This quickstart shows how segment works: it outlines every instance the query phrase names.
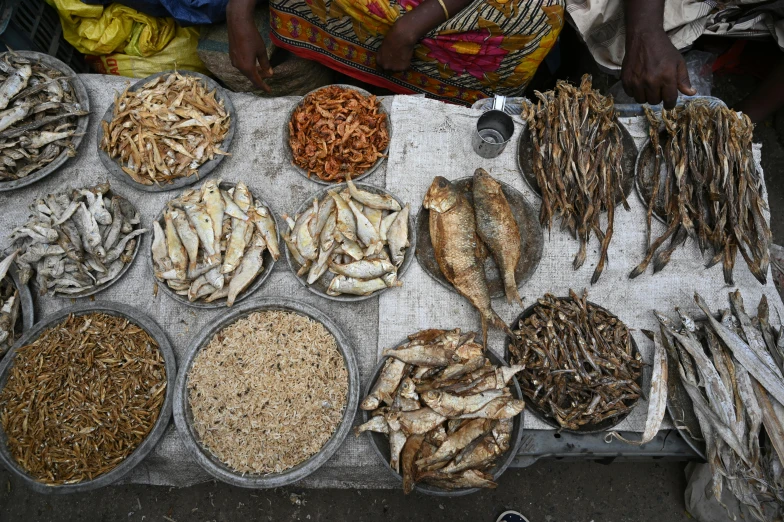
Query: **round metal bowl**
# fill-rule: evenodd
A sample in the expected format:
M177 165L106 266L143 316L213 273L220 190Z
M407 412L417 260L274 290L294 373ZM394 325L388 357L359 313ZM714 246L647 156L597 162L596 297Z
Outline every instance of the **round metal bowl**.
M288 247L284 244L285 255L289 266L298 281L310 292L330 300L342 302L359 302L374 297L389 290L390 288L381 289L369 295L342 295L334 296L328 295L326 291L332 279L335 275L328 271L317 281L311 285L307 285L307 274L300 276L296 275L301 267L289 252ZM406 249L403 262L398 269L398 279L404 283L403 277L414 257L414 247L417 243L416 229L414 225L413 215L409 212L409 242L410 246ZM314 198L321 202L330 189L340 192L348 186L344 182L319 191L309 196L298 209L296 215L302 214L312 203ZM378 194L385 194L393 198L404 208L405 203L393 194L382 188L367 184L358 183L354 184L359 189Z
M497 459L497 462L491 473L495 483L511 464L518 452L521 443L523 432L525 410L514 418L509 451ZM387 470L398 480L402 483L402 475L396 472L389 466L390 454L390 449L387 435L375 432L367 431L371 444ZM433 496L452 497L464 496L480 491L481 488L467 488L449 491L424 483L418 483L414 485L414 490ZM383 357L375 371L365 390L365 396L369 395L385 364L388 357ZM506 362L490 350L485 350L485 355L495 366L509 366ZM524 399L517 380L513 379L510 384L512 395L517 399ZM370 421L370 412L362 410L363 422Z
M631 412L633 408L624 414L598 423L581 426L579 430L574 430L562 427L558 422L551 417L526 396L525 399L527 405L536 418L560 432L564 432L578 434L600 433L609 430L622 422ZM534 314L534 308L538 305L537 301L521 313L510 326L512 330L518 329L520 322ZM588 304L608 314L617 319L617 317L605 308L588 300ZM630 333L632 351L635 356L640 353L636 342L634 338ZM512 353L510 349L510 341L508 337L505 342L505 350L510 361L513 361ZM642 368L636 382L642 389L643 379ZM558 300L565 301L572 301L571 297L562 297ZM518 374L515 379L522 379L522 375ZM639 400L635 402L635 407Z
M19 275L18 270L13 263L5 277L10 279L17 290L20 301L20 313L14 326L15 338L19 338L30 330L34 324L34 307L31 293L27 284L22 284ZM0 352L0 358L4 355Z
M239 294L235 300L234 304L237 304L247 298L258 290L264 284L271 274L275 261L270 253L269 249L265 249L263 256L263 270L246 290ZM195 301L191 301L169 288L165 281L159 280L155 278L159 288L172 299L188 306L196 308L208 309L223 308L227 306L227 298L218 299L210 303L201 300ZM275 224L275 228L280 248L280 233L277 220L269 205L263 199L259 198L251 192L254 201L256 201L267 208ZM152 257L152 245L150 245L150 250L147 257L149 266L154 278L155 269ZM165 229L165 224L163 215L166 207L159 212L155 220ZM232 188L237 184L228 182L220 182L219 188L227 190Z
M288 161L297 172L312 181L318 184L332 186L342 182L323 181L317 176L310 176L307 171L294 163L293 158L293 153L290 143L290 129L288 124L291 120L296 110L304 104L308 97L323 89L331 87L339 87L356 91L366 97L371 97L372 94L361 88L352 85L344 84L333 84L316 89L307 93L290 111L284 131L284 150ZM374 164L362 174L352 177L352 181L357 182L369 176L377 170L385 160L388 154L392 139L392 128L390 115L379 100L379 111L386 115L387 127L389 138L389 143L385 149L381 151L384 156L376 160Z
M103 125L99 124L97 130L97 140L96 147L99 158L106 169L117 179L128 185L145 192L162 192L174 190L189 186L205 179L224 159L225 155L219 155L198 167L196 175L177 178L172 183L162 184L145 185L135 181L123 171L119 163L119 158L113 158L100 147L103 137ZM151 75L136 82L128 89L132 92L140 90L150 81L160 76L167 76L176 72L183 76L193 76L200 79L210 91L216 90L216 100L224 102L224 107L230 117L230 124L229 129L220 147L224 152L229 152L232 140L236 130L237 113L226 92L212 79L202 74L191 71L165 71ZM114 102L107 109L101 121L111 122L114 114Z
M502 187L502 191L508 202L519 229L521 241L521 255L515 270L515 279L519 289L534 275L542 256L544 239L542 229L536 212L521 193L509 185L499 181ZM421 206L416 219L416 256L420 265L427 274L444 287L451 291L456 292L453 286L444 276L439 267L431 240L429 226L430 211ZM502 275L492 256L488 255L483 264L491 298L504 298L505 294ZM452 182L466 197L473 205L473 178L467 177Z
M341 445L351 429L358 405L360 388L360 376L353 350L344 334L323 312L309 305L285 298L264 298L245 303L210 321L198 334L190 346L177 378L174 415L177 430L190 452L204 469L215 478L232 485L250 488L272 488L284 486L305 478L326 463ZM245 474L234 471L216 457L201 443L193 425L193 416L188 398L187 381L195 358L217 333L234 322L255 312L266 310L287 311L303 315L323 324L336 339L338 348L344 358L348 374L348 395L342 420L332 436L317 454L294 467L280 473L260 475Z
M518 142L517 163L523 178L532 192L541 198L541 191L539 187L533 167L533 149L527 124L520 134ZM623 196L628 199L634 184L635 163L637 155L637 148L634 139L623 124L616 122L621 132L621 142L623 146L623 152L621 162L624 178L622 183L623 191ZM616 205L622 202L621 194L617 194Z
M0 390L6 385L9 370L13 363L16 350L34 341L45 331L63 321L71 314L79 316L91 313L100 313L124 318L144 329L158 344L165 363L167 383L165 399L157 420L149 434L128 457L111 470L93 479L73 484L55 485L46 485L29 476L17 463L8 450L5 432L0 425L0 460L6 469L23 481L28 487L37 493L48 494L62 494L83 492L96 489L112 484L124 476L143 460L154 448L169 424L175 394L174 384L177 373L176 361L173 349L165 333L157 323L136 308L124 304L105 301L96 301L64 308L39 322L16 343L0 363Z
M90 103L87 89L82 81L73 70L64 63L53 56L33 51L14 51L19 55L34 61L38 61L62 73L67 76L74 90L78 103L82 110L90 111ZM42 168L21 179L10 181L0 182L0 192L9 191L30 185L52 174L65 164L70 158L64 149L56 159ZM76 129L76 133L71 140L74 149L78 151L88 127L89 121L89 115L78 117Z
M143 238L146 233L136 237L136 244L130 262L125 265L115 278L103 284L96 287L84 290L81 292L71 294L53 293L56 297L72 299L81 298L92 296L112 286L120 280L130 268L135 261L138 254ZM126 198L120 194L117 194L113 189L109 189L104 195L105 199L109 200L114 196L118 196L124 199L126 203L132 207L141 218L141 214L135 206ZM36 291L41 293L41 295L45 295L46 291L42 291L33 278L33 286ZM143 228L141 222L135 226L134 230Z

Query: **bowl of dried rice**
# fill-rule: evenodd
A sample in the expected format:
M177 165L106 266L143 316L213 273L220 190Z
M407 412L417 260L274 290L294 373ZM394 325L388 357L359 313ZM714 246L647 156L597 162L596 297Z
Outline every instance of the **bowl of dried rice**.
M215 478L240 487L269 488L285 486L308 476L325 463L340 447L351 428L358 405L360 378L355 356L344 334L328 317L316 308L285 298L266 298L244 303L207 324L192 343L177 378L174 408L175 424L186 445L199 464Z

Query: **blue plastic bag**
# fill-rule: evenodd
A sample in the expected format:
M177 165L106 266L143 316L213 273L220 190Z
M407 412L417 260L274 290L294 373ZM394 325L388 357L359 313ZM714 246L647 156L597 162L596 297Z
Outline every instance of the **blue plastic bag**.
M102 5L108 5L112 3L120 3L146 14L157 17L172 17L182 26L187 26L204 24L221 23L225 21L226 9L229 0L82 0L85 4Z

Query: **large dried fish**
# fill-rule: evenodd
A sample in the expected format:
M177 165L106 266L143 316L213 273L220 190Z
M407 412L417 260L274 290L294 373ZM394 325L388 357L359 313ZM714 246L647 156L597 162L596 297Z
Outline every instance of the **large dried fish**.
M524 113L533 147L533 168L542 198L540 223L551 229L555 215L560 216L562 226L580 242L573 264L576 270L585 263L587 246L593 232L601 242L600 257L593 274L591 284L597 282L607 262L609 245L613 234L615 204L618 197L623 198L624 207L629 210L622 188L625 175L622 167L623 145L612 98L604 96L592 88L590 75L584 75L579 88L565 81L558 81L554 91L534 92L539 100L537 105L528 107ZM607 227L602 231L600 217L603 211L607 211Z
M0 183L21 179L34 173L64 154L73 157L76 153L72 140L76 135L77 119L90 113L80 106L71 78L59 71L39 61L31 61L14 52L8 52L0 54L0 110L0 140Z
M118 160L123 171L135 182L146 185L168 184L179 178L197 175L200 166L218 155L228 155L220 147L229 131L231 120L222 100L217 98L216 89L210 92L200 78L175 72L151 80L138 90L132 91L128 88L115 96L114 109L111 122L103 122L103 135L100 146L109 156Z
M361 404L361 409L370 412L370 419L354 430L357 436L364 432L388 435L390 445L390 466L402 475L405 493L411 493L416 483L426 483L445 490L496 486L492 475L499 458L509 450L514 418L523 410L525 403L512 397L508 383L523 367L495 367L485 356L483 347L473 342L476 335L473 331L463 335L459 329L449 331L433 329L412 334L406 343L384 352L388 357L370 393ZM488 377L492 377L492 386L480 389L478 384L489 383Z

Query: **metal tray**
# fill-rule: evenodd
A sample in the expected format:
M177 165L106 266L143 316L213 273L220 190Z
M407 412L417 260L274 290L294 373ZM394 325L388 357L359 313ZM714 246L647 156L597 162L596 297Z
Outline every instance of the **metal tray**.
M366 97L370 97L374 95L363 89L352 85L344 84L333 84L318 88L307 93L290 111L284 131L284 150L288 163L301 175L314 182L322 185L333 186L343 182L336 183L322 180L317 176L313 177L309 175L307 171L293 163L293 154L290 144L290 129L288 124L291 120L295 111L304 104L305 100L311 95L323 89L331 87L339 87L356 91ZM381 151L384 156L378 159L368 170L357 176L350 179L355 182L359 181L374 173L382 164L388 155L392 139L392 131L391 116L379 99L379 111L386 115L387 127L389 139L389 143L385 149Z
M637 148L634 139L623 124L615 120L621 132L621 141L624 149L621 161L624 178L622 184L624 197L628 199L634 184L635 163L637 156ZM541 193L532 165L533 150L527 124L521 132L518 142L517 162L523 178L532 192L541 198ZM621 194L617 194L616 205L622 201Z
M206 162L199 167L196 175L178 178L171 183L163 184L144 185L135 181L123 171L118 163L119 159L113 159L100 147L103 136L103 125L99 123L97 127L97 138L96 149L102 164L115 178L132 187L145 192L162 192L174 190L189 186L205 179L224 159L225 155L218 155L213 159ZM231 143L236 130L237 113L225 90L209 77L193 71L174 71L170 70L154 74L135 82L129 89L132 93L139 90L150 81L160 76L167 76L176 72L183 76L193 76L200 79L210 91L215 90L217 100L224 102L224 107L230 117L230 124L229 129L220 147L225 152L230 152ZM101 121L111 122L114 114L114 102L107 109Z
M317 281L312 285L307 285L307 273L301 277L296 275L301 266L292 256L284 242L284 248L288 265L298 281L309 291L321 297L340 302L359 302L377 296L389 290L389 287L376 291L369 295L342 295L334 296L328 295L326 291L332 279L335 275L328 271ZM398 279L405 284L403 277L414 257L414 249L412 245L416 245L417 237L412 214L409 213L409 246L405 252L404 261L398 269ZM305 199L298 209L296 215L302 214L312 203L314 198L322 201L330 189L340 192L346 188L348 184L340 183L321 190ZM384 194L394 198L403 208L406 204L393 194L382 188L367 184L358 183L354 184L359 189L378 194Z
M16 462L8 450L5 432L0 425L0 459L6 469L19 478L31 489L37 493L48 494L63 494L90 491L116 482L142 461L155 447L167 428L171 415L175 389L174 384L177 372L175 355L167 336L157 323L137 309L124 304L105 301L96 301L61 309L38 323L15 344L0 363L0 390L4 387L7 381L9 369L13 363L16 350L30 343L39 337L44 331L61 322L71 314L82 315L95 312L125 318L144 329L158 344L164 359L167 379L166 395L157 420L149 434L130 455L113 469L93 479L78 483L52 486L37 481L28 475Z
M519 229L521 240L521 256L515 271L515 279L519 289L534 275L542 256L544 239L542 229L536 212L521 193L506 183L496 180L501 184L503 193L509 204ZM427 274L444 287L456 293L453 286L443 275L436 260L429 229L430 210L421 207L416 220L417 239L416 243L416 256L420 265ZM500 271L492 256L488 255L484 263L484 267L491 298L500 298L505 296L503 281ZM465 177L452 182L468 199L473 205L473 177Z
M635 405L626 413L617 417L603 421L597 424L590 424L582 426L579 430L574 430L563 427L527 397L525 397L526 402L534 416L549 426L561 432L578 434L597 433L607 431L616 426L625 420L640 400L635 401ZM517 330L521 321L523 321L534 313L534 308L539 305L538 301L525 309L511 324L511 330ZM616 318L620 323L620 319L605 308L588 300L588 304ZM632 351L635 355L640 353L636 342L633 336L629 333L631 341ZM513 359L509 349L510 341L507 337L505 344L505 352L510 361ZM643 373L641 368L640 374L636 382L642 389L643 383ZM572 301L571 297L562 297L558 300L565 301ZM520 379L523 377L518 374L515 379Z
M110 287L119 281L131 267L136 260L144 235L150 232L146 232L136 237L136 245L130 262L126 264L114 279L97 287L85 290L81 292L72 294L66 294L54 293L54 296L69 299L74 299L92 296ZM124 199L139 215L141 220L142 215L134 205L126 198L110 188L103 196L109 199L114 196L118 196ZM35 278L33 278L33 287L38 292L42 291L35 282ZM135 226L134 230L143 228L141 222ZM40 295L46 295L45 292Z
M201 300L191 302L185 297L178 294L170 288L168 286L165 281L158 280L154 275L155 271L154 263L152 257L152 242L147 257L148 265L159 288L172 299L188 306L196 308L209 309L222 308L226 307L227 298L218 299L210 303L205 302ZM263 259L263 270L256 278L251 285L236 298L234 304L238 303L245 299L257 291L264 284L271 274L275 261L272 257L268 248L264 250ZM252 191L251 194L253 200L258 202L267 208L275 224L275 228L280 249L280 232L277 220L269 205L262 199L257 197ZM164 207L154 219L165 229L165 224L163 216L166 207ZM228 190L236 185L235 183L225 182L220 182L219 188Z
M88 93L84 84L74 71L64 63L53 56L33 51L16 51L17 54L32 60L38 61L68 76L80 106L84 110L90 111L90 103ZM17 180L0 182L0 192L15 190L32 184L48 176L56 171L71 159L65 149L54 161L25 177ZM78 151L88 127L90 115L78 117L75 136L71 139L74 149Z
M305 478L327 462L341 445L351 429L359 402L360 376L353 350L343 332L321 311L311 306L291 299L281 297L260 299L245 303L208 322L191 343L177 378L174 406L174 417L177 430L185 445L196 460L210 475L224 482L237 486L251 488L272 488L284 486ZM307 316L323 324L336 339L338 348L344 358L348 372L348 396L342 420L335 432L319 452L307 460L281 473L261 475L242 474L234 471L218 459L206 448L202 446L192 424L193 416L188 399L187 380L196 356L218 332L238 320L256 311L277 310L292 312Z
M495 482L513 462L520 448L523 430L525 410L519 415L514 417L510 448L503 456L499 458L492 474ZM394 471L389 465L390 450L388 438L385 434L367 431L367 434L376 453L382 461L385 467L398 481L402 482L402 475ZM481 488L468 488L451 491L446 491L431 485L422 483L414 485L414 490L430 495L445 497L455 497L468 495L480 491ZM369 395L385 364L388 357L383 357L375 371L365 390L365 396ZM506 362L490 350L485 349L485 355L495 366L509 366ZM513 396L517 399L524 399L517 380L513 379L510 385ZM362 410L363 422L370 420L370 412Z

